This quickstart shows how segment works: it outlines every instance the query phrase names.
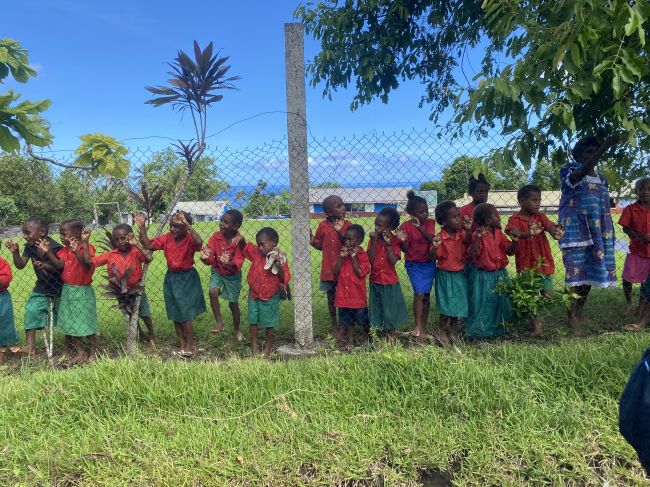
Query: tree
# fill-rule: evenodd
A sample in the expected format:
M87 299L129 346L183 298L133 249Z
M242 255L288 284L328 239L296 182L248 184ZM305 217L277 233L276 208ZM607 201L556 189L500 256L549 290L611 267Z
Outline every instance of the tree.
M18 209L13 198L9 196L0 196L0 226L5 226L9 224L15 225L23 222L28 217Z
M420 80L426 88L420 103L432 105L431 118L436 121L446 108L454 107L456 130L471 122L477 134L484 135L494 129L496 122L509 139L506 144L489 155L499 172L519 162L526 170L531 169L533 160L543 160L554 150L565 148L575 139L591 133L602 138L616 131L625 133L629 144L619 148L616 154L617 165L632 169L646 166L643 155L650 150L650 118L647 110L650 100L650 65L644 38L650 6L646 0L614 0L607 2L592 0L532 0L526 3L507 0L463 1L452 2L421 0L400 1L378 0L371 2L322 0L301 5L295 12L307 31L320 41L322 48L308 66L312 84L324 83L324 95L331 96L337 89L355 83L356 90L351 109L377 98L387 103L390 92L406 79ZM467 49L476 47L481 39L486 47L478 72L470 82L462 64Z
M291 210L290 200L291 196L290 192L286 190L282 190L278 193L269 192L265 192L268 185L267 181L259 180L256 187L250 195L248 202L243 211L244 215L251 218L259 218L268 215L276 215L278 216L290 214Z
M312 188L321 189L331 189L340 188L342 187L340 183L336 182L322 182L316 184L312 186Z
M93 214L93 208L94 198L91 190L79 171L70 169L61 172L55 182L55 190L60 199L60 205L55 214L55 220L60 221L67 219L78 218L85 222L92 222Z
M549 190L560 190L559 168L554 165L546 159L538 161L534 170L531 175L530 183L536 185L544 191Z

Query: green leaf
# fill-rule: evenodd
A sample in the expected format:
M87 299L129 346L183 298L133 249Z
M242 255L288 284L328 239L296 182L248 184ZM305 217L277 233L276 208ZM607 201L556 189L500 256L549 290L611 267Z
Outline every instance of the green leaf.
M580 52L579 45L575 43L572 43L570 47L571 58L574 64L578 67L580 66Z
M612 81L612 88L614 92L614 94L616 98L620 98L620 97L622 93L622 89L621 80L618 74L615 74Z
M13 135L9 129L1 125L0 126L0 149L10 153L18 153L20 149L20 144L18 138Z

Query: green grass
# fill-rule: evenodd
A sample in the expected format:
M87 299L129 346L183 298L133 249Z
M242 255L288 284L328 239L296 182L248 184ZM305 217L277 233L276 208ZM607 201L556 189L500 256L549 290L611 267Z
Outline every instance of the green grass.
M102 360L85 367L63 371L25 371L5 376L0 384L0 440L0 486L42 486L357 485L447 485L472 486L547 485L559 486L644 485L643 476L634 453L617 432L617 401L631 369L650 341L647 334L612 335L540 345L505 342L444 350L429 346L405 351L399 346L383 346L376 352L329 356L285 363L257 360L187 363L150 358Z

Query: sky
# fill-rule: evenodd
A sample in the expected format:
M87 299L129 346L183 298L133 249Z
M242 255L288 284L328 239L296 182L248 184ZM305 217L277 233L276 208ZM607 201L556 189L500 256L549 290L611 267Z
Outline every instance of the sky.
M241 123L235 123L263 112L285 111L284 23L293 21L293 12L299 2L286 0L234 2L230 1L159 1L4 0L3 17L14 20L3 24L3 36L18 40L29 52L30 62L39 73L25 85L9 81L0 91L12 88L29 100L52 99L52 106L45 114L55 138L53 149L59 151L77 148L80 134L100 132L122 139L156 136L190 138L193 124L168 107L154 108L143 103L149 98L144 86L165 84L168 67L163 63L173 59L179 49L190 52L195 38L203 48L210 40L230 58L231 74L241 76L237 91L229 92L209 113L208 133L215 133L235 124L210 140L210 145L235 148L254 147L283 137L286 132L286 115L282 113L267 114ZM313 137L335 137L379 131L399 131L413 127L420 129L430 127L427 108L418 108L422 88L416 81L401 86L386 105L378 101L351 113L349 107L353 93L347 89L337 93L332 101L322 98L322 87L307 86L307 109L309 129ZM126 142L130 146L161 148L169 141L154 138ZM316 41L306 37L305 53L307 60L319 51Z

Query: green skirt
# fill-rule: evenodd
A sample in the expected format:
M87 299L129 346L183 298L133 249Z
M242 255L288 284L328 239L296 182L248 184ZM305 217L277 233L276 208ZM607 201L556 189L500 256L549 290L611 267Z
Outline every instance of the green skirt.
M369 293L369 320L372 327L379 330L393 330L403 325L407 322L407 312L402 290L399 282L391 285L382 285L370 282Z
M15 327L12 301L10 293L8 291L0 292L0 347L3 347L15 344L18 340L18 335Z
M65 335L79 337L83 337L93 335L97 333L97 322L96 299L94 290L91 285L83 286L79 286L64 284L62 290L58 312L57 321L57 329Z
M468 282L466 273L463 270L459 271L448 271L438 268L435 281L435 291L436 305L441 315L456 318L466 318L468 315Z
M174 322L179 323L190 321L194 319L206 311L206 305L198 272L194 267L189 270L182 272L174 272L168 271L165 276L163 289L164 295L164 300L168 319Z
M468 337L488 337L505 334L504 322L512 322L512 317L510 305L508 298L494 293L493 289L498 281L503 277L508 277L506 269L490 272L473 266L470 268L469 281L469 313L465 328L465 332Z

